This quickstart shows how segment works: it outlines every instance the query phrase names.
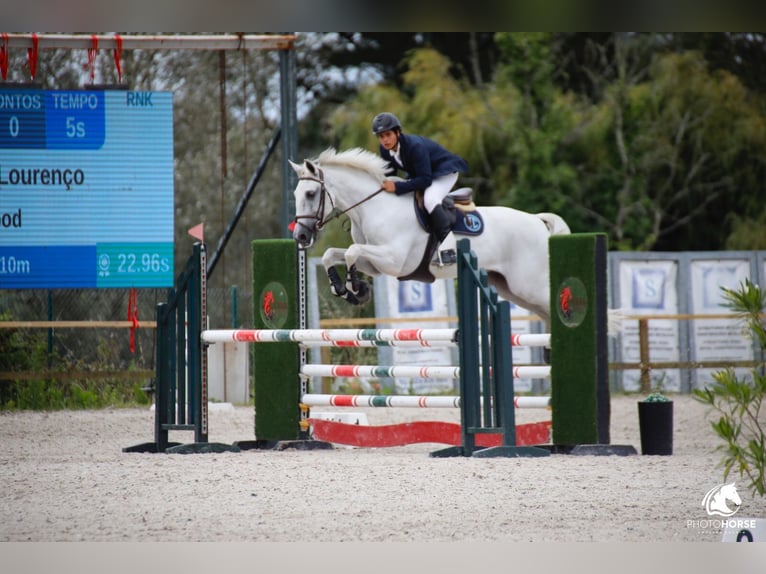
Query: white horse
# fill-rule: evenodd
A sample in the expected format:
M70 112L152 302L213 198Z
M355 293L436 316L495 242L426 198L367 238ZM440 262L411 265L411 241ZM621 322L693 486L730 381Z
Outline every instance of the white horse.
M399 196L381 191L381 183L385 178L386 162L377 155L359 148L341 152L328 148L314 160L305 160L303 164L290 163L300 179L294 191L296 215L293 237L303 249L312 245L318 232L327 222L344 213L351 219L351 236L354 243L346 249L328 248L322 258L334 293L357 305L369 300L369 285L358 277L357 271L372 276L384 274L402 279L415 278L425 281L456 276L456 265L440 266L430 262L430 255L425 253L429 235L419 223L411 194ZM571 233L562 217L551 213L532 214L511 208L495 206L477 208L483 219L483 233L470 237L472 251L476 254L480 267L487 271L489 280L500 296L540 316L548 326L550 317L548 240L551 235ZM334 268L343 263L347 271L345 284ZM449 235L447 241L455 242L454 234Z

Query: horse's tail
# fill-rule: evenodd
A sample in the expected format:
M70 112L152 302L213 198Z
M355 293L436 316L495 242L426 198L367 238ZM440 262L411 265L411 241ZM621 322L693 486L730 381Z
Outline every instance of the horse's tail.
M556 214L547 212L536 213L535 215L545 223L550 235L561 235L570 234L571 231L565 220Z

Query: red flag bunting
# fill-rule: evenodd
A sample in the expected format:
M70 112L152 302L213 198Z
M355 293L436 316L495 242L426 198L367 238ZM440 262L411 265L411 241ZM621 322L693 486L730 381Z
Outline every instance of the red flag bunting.
M199 241L204 242L204 223L201 223L188 230L188 234L195 238L201 240Z

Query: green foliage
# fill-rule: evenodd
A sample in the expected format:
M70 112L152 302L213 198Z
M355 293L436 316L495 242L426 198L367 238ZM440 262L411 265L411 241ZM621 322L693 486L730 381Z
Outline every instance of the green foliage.
M0 410L49 410L72 409L89 409L111 407L123 407L150 404L151 399L142 389L140 384L126 384L124 380L116 379L107 380L91 378L74 381L34 380L0 381L3 391L3 398L0 404Z
M152 402L152 398L148 393L143 390L145 388L139 383L134 383L132 390L132 403L139 405L150 405Z
M751 491L762 496L766 495L766 450L764 418L761 412L766 394L766 374L762 368L752 369L750 378L737 378L732 368L714 373L714 383L708 388L694 390L694 397L709 406L720 415L719 419L711 424L712 428L725 443L718 448L724 452L722 463L725 481L732 470L737 471L741 477L747 477ZM766 351L766 330L762 321L762 316L766 303L766 293L747 279L738 290L723 288L726 306L740 315L758 343L762 362Z
M720 221L720 213L744 211L747 194L740 191L761 188L753 181L763 169L760 161L766 141L766 130L753 128L762 124L763 117L748 99L747 92L735 77L725 72L711 72L698 53L657 55L643 74L626 75L607 88L605 100L598 104L607 110L609 129L600 145L608 147L607 163L596 169L599 173L613 173L604 183L614 186L612 196L592 195L592 189L582 188L581 204L595 214L604 215L601 221L620 248L636 250L658 249L671 244L677 249L719 248L720 235L728 230Z
M511 91L513 86L520 88L519 99L515 121L512 127L516 136L511 140L510 159L516 166L516 180L508 188L507 205L523 205L525 210L538 211L546 207L546 197L551 191L564 189L572 177L566 164L557 160L560 140L571 128L574 102L558 92L553 83L554 65L552 57L552 33L500 33L495 38L505 63L498 68L497 78L498 84Z
M17 371L30 370L44 364L46 352L45 343L42 332L31 332L27 330L15 329L0 329L0 371ZM14 318L7 312L2 312L0 316L0 321L10 321Z
M37 379L0 380L0 410L42 410L99 408L109 406L126 406L140 404L149 404L150 400L138 384L131 385L118 378L105 380L92 378L73 380L48 380L42 377ZM0 329L0 371L11 372L45 372L51 364L67 363L54 352L48 352L44 331L25 329ZM111 370L111 350L108 342L104 342L99 348L99 359L97 363L86 367L75 361L68 362L70 370ZM0 321L8 321L13 318L6 312L0 315Z
M656 392L648 395L644 398L643 402L653 403L654 402L670 402L670 399L663 394L658 392Z
M763 249L766 244L766 209L761 209L757 211L753 210L741 215L734 213L729 214L727 218L731 232L726 239L724 247L729 250L756 250Z
M13 385L14 388L8 394L13 397L5 400L2 408L9 410L21 409L30 410L46 410L58 408L63 408L63 402L61 390L52 388L50 390L44 380L34 380L33 381L17 382Z

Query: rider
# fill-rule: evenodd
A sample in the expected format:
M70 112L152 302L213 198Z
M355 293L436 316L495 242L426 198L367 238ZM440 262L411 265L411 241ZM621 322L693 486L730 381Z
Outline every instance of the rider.
M424 206L429 215L432 232L440 245L451 231L452 217L448 210L442 205L442 201L452 189L458 178L458 174L468 171L467 162L462 158L450 152L436 142L421 136L402 133L402 128L397 116L384 111L374 117L372 124L373 133L379 138L381 158L389 162L391 169L388 175L392 175L398 170L406 171L409 179L402 181L385 180L382 184L384 191L399 195L420 190L424 191ZM438 265L452 264L456 262L456 256L453 250L446 251L438 250Z

